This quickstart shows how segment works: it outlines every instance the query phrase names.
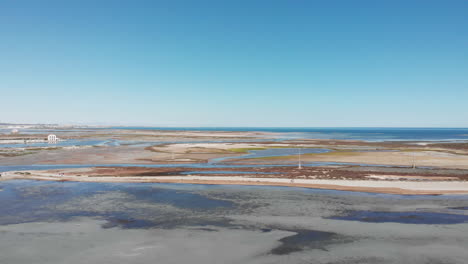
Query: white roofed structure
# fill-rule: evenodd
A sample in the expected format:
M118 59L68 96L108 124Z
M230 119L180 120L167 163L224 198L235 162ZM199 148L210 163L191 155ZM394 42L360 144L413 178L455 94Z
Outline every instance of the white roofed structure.
M54 142L58 141L58 139L56 135L52 134L50 134L49 136L48 134L47 140L50 142Z

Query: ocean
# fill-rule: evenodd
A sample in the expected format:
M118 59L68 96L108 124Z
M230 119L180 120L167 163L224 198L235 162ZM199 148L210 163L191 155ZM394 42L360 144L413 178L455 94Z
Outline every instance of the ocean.
M173 130L186 131L190 130L207 131L246 131L269 132L282 133L281 137L288 138L306 138L347 140L382 141L468 141L468 128L378 128L309 128L279 127L112 127L112 129L160 130Z

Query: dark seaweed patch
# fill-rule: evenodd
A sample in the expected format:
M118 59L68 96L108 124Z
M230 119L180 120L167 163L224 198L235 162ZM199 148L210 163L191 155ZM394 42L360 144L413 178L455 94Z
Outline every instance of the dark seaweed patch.
M449 209L460 210L468 210L468 206L463 206L465 207L452 207Z
M286 237L279 240L282 244L279 246L271 250L270 254L281 255L286 255L295 252L310 249L315 249L326 250L325 247L327 245L338 241L340 237L337 233L319 231L299 229L300 230L287 230L289 231L296 232L296 234L291 236Z
M455 224L464 223L468 222L468 216L459 214L438 213L432 212L387 212L365 211L353 211L346 215L329 217L328 219L356 221L378 223L392 222L396 223L413 224Z

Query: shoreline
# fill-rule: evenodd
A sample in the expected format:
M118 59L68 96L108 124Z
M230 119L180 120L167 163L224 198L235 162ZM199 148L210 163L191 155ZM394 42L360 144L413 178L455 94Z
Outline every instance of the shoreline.
M62 176L55 174L41 172L15 171L3 172L0 181L20 179L27 180L55 181L92 182L134 183L171 183L194 184L221 185L239 185L262 186L299 187L305 188L359 192L389 194L406 195L468 195L468 182L464 181L398 181L394 180L390 181L376 180L334 180L312 179L297 179L273 178L260 178L240 176L138 176L93 176Z

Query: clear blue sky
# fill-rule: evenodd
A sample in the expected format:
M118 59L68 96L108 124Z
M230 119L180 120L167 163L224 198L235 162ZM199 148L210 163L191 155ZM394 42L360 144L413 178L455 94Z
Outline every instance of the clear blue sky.
M275 0L189 1L89 0L69 1L5 0L0 2L0 122L93 123L131 125L212 126L425 126L468 127L468 0L433 1L387 0L351 1Z

